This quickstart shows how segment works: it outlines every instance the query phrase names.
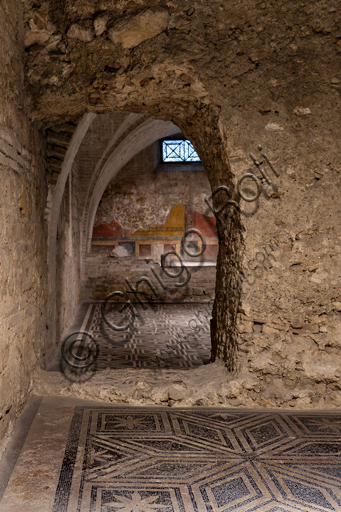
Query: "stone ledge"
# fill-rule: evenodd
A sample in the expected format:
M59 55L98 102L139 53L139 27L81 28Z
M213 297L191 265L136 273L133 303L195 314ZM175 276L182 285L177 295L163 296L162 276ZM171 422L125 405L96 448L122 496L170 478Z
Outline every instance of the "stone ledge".
M308 388L285 388L276 381L270 386L266 385L268 392L261 391L262 383L253 375L247 372L232 375L226 369L222 362L218 361L214 363L188 370L152 369L129 369L107 370L93 373L90 379L84 382L73 382L59 372L49 372L38 369L33 378L33 395L60 395L95 400L100 400L111 403L121 403L144 406L149 405L166 405L173 407L211 406L252 408L291 409L330 409L339 408L341 401L341 394L333 394L329 397L320 396L318 400L312 400L315 390Z

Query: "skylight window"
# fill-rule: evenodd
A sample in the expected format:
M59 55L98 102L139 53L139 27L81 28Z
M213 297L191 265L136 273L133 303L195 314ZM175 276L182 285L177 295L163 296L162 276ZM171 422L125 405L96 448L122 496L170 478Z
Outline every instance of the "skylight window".
M162 162L167 163L200 162L200 159L192 144L189 140L162 140Z

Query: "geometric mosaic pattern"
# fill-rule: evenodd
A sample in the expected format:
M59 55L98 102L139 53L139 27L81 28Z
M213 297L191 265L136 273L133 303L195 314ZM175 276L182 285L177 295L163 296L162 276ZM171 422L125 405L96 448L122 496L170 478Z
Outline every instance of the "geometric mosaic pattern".
M76 329L91 332L99 347L99 356L95 364L90 367L91 371L132 367L141 368L176 368L183 369L197 367L210 360L211 345L208 309L206 304L148 304L147 309L143 309L139 304L133 304L137 313L133 325L124 331L116 331L110 328L104 321L101 314L101 303L88 303L84 309L84 318Z
M188 409L113 407L76 407L55 499L54 512L257 512L292 512L341 511L341 414L329 413L303 413L245 412L216 409Z

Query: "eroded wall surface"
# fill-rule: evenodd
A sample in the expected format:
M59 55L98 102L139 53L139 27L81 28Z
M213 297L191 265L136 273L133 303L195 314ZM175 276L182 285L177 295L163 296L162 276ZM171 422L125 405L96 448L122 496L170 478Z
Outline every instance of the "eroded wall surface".
M46 229L44 222L44 212L46 196L44 145L37 131L29 123L29 105L24 93L23 52L23 31L21 3L13 0L5 0L0 7L0 65L1 69L0 84L1 105L0 118L0 162L1 184L0 219L0 303L0 444L4 441L6 432L10 431L27 398L30 387L32 374L42 358L47 337L47 286Z
M284 111L279 123L283 131L272 132L266 146L268 155L279 174L278 179L270 172L271 178L278 188L277 192L266 186L257 203L240 202L244 211L245 239L243 302L240 318L240 367L248 370L258 380L256 397L264 403L268 400L275 405L333 404L337 406L341 403L340 360L341 321L340 254L341 240L340 219L340 166L332 161L337 142L328 141L329 152L320 147L316 135L314 153L310 153L308 137L302 144L306 147L299 147L300 135L287 128ZM302 132L316 124L314 113L304 116L294 113L297 117L297 125ZM237 157L234 166L238 178L247 170L251 161L246 155L238 161ZM266 123L275 120L276 115L270 114L263 129L266 134ZM265 146L264 137L259 136L257 141ZM292 148L285 156L285 144ZM244 389L246 396L251 392Z

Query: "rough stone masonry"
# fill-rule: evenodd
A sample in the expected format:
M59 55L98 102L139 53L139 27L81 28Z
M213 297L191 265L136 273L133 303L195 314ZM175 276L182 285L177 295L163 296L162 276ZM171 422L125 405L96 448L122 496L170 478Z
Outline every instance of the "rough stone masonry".
M173 122L194 144L204 164L212 189L222 184L230 187L251 166L248 154L262 144L279 173L276 194L267 189L256 204L240 201L241 214L232 213L233 229L219 232L221 247L217 265L219 281L228 292L228 300L214 318L217 359L233 360L234 376L225 374L228 389L219 392L221 403L278 407L339 407L341 398L340 309L340 151L341 21L338 1L309 0L256 2L249 0L187 2L183 1L35 0L3 0L0 7L1 68L0 159L3 196L1 203L1 241L0 410L0 437L4 439L30 392L33 372L44 365L44 354L53 351L57 340L53 334L60 317L56 296L47 277L49 223L43 219L47 200L54 204L54 184L48 183L46 129L62 134L62 125L78 126L84 114L135 113ZM271 239L276 241L270 265L257 262L258 271L248 265ZM80 268L84 273L85 256L80 254ZM249 282L241 283L243 271Z

